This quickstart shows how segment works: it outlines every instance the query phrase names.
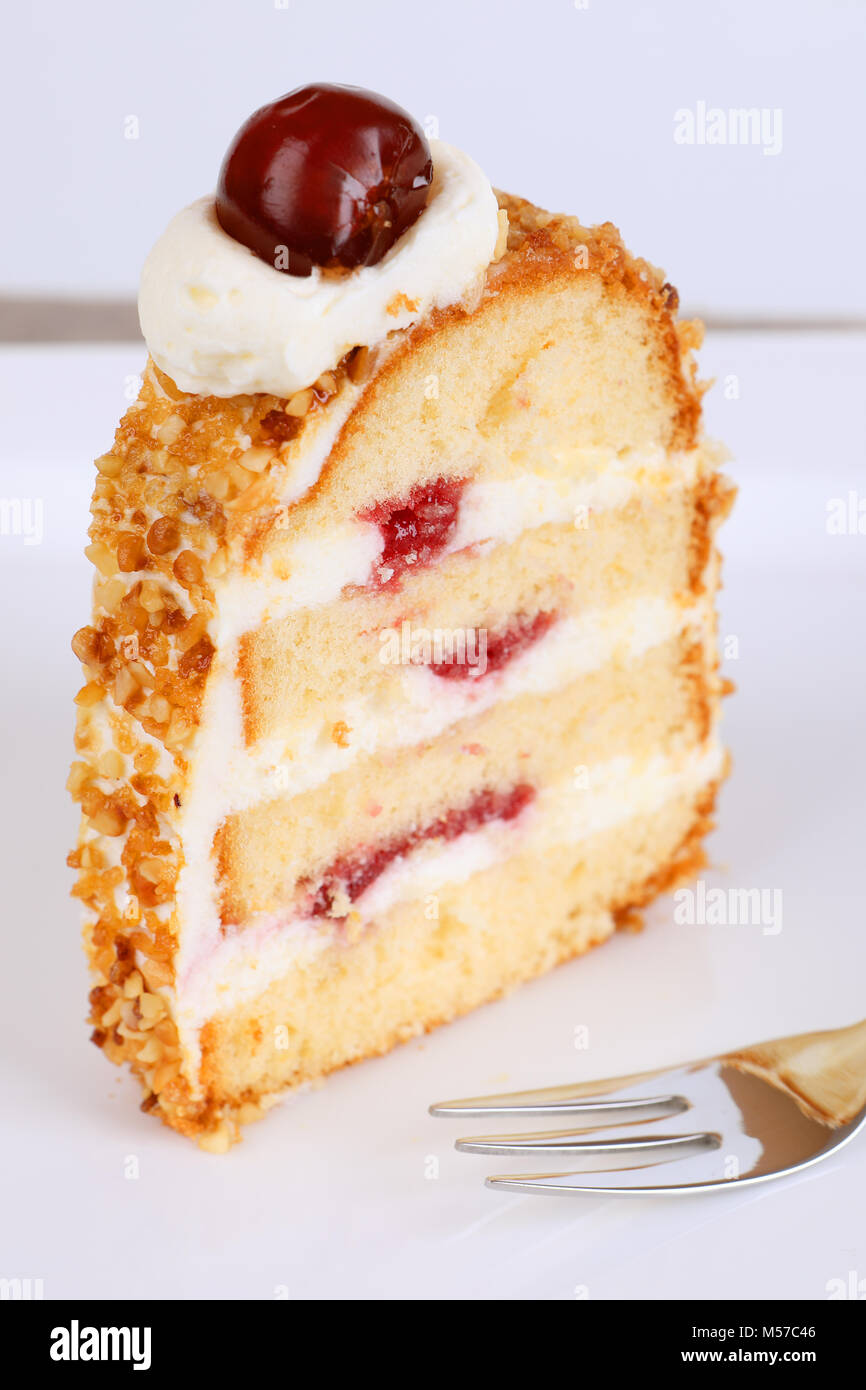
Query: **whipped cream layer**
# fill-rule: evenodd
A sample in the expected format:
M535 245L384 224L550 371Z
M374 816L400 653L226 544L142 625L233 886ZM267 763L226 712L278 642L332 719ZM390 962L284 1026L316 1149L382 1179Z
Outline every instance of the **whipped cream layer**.
M187 1047L197 1048L195 1033L217 1007L226 1007L223 969L266 984L256 950L267 941L268 969L278 974L298 951L316 950L330 935L308 919L291 922L284 916L248 927L222 945L218 888L212 851L214 836L225 817L270 797L295 795L325 782L337 770L346 766L347 750L339 750L315 728L299 730L291 762L283 762L273 741L248 749L244 747L239 690L230 662L214 674L200 737L195 779L185 800L182 827L187 858L177 889L184 925L177 965L178 988L177 1011ZM422 667L399 671L394 708L354 710L352 759L375 753L380 746L404 747L439 735L459 720L526 693L541 694L558 689L615 659L627 663L686 629L693 629L698 640L710 640L713 613L707 602L685 607L666 597L646 596L558 623L537 644L509 667L484 679L477 689L449 688ZM491 826L442 849L441 873L448 879L452 862L475 863L467 848L469 844L487 853L494 843L505 853L510 826ZM354 905L359 911L384 911L377 888L374 898ZM596 818L581 834L600 828L601 802L595 805ZM556 834L565 843L572 831L561 827ZM243 958L248 946L252 954L248 972Z
M694 486L707 462L703 448L672 452L656 447L620 451L594 448L571 451L570 470L521 474L470 482L462 495L455 532L438 557L499 544L510 544L526 530L550 524L585 524L583 517L620 508L651 490L659 497ZM350 516L309 537L302 537L278 553L278 574L272 571L268 560L219 586L217 607L218 621L210 635L218 651L265 621L276 621L300 610L336 601L346 586L367 584L383 548L382 534L375 524ZM311 457L301 470L306 484L327 455L333 431L329 428L311 449Z
M709 598L687 605L663 596L645 595L555 621L546 633L499 671L491 671L479 680L444 681L424 665L393 666L389 698L360 691L345 700L342 710L353 735L349 747L334 744L329 718L313 719L294 727L290 741L283 732L245 747L237 683L232 677L217 687L208 705L208 732L202 739L210 789L207 800L223 814L234 814L269 798L298 796L315 788L364 757L435 740L459 722L480 716L495 706L528 695L544 697L612 663L627 665L688 630L695 642L711 640L714 611Z
M257 955L258 925L219 947L221 929L213 838L226 817L267 797L294 795L322 783L346 762L346 753L314 727L298 729L292 762L286 762L283 740L266 740L252 748L246 748L236 666L239 637L263 622L336 600L346 584L364 583L383 543L377 527L352 519L314 540L299 539L282 559L290 576L272 574L267 563L255 572L222 584L211 637L217 650L197 741L195 772L180 818L187 859L178 883L178 903L184 925L176 967L179 984L174 1010L190 1057L187 1078L196 1086L197 1031L216 1008L231 1007L226 976L243 970L252 988L284 970L288 960L330 938L307 921L262 924L266 961ZM389 709L353 708L353 757L372 754L383 745L404 745L437 736L458 721L520 694L552 691L616 658L627 662L689 627L701 641L711 640L712 612L709 602L688 603L667 595L650 595L559 622L524 656L475 687L450 686L420 667L395 670L395 705ZM573 520L578 507L597 513L618 508L650 487L661 496L693 486L706 462L701 449L675 453L656 448L637 450L584 450L560 472L488 480L471 483L462 497L459 526L445 552L511 541L525 529ZM468 849L449 846L441 852L462 858ZM251 947L253 965L243 965L246 948ZM315 456L328 451L324 441ZM481 836L499 833L493 826Z
M489 182L469 156L442 141L431 141L434 171L429 200L422 214L379 263L342 273L315 268L308 278L279 272L225 232L217 220L212 197L201 198L176 216L155 245L143 267L139 297L139 314L142 332L153 360L185 392L223 397L264 391L284 398L312 383L355 346L374 346L396 329L405 329L435 308L447 307L473 292L493 256L499 232L498 204Z
M352 906L362 923L377 919L401 902L437 892L450 883L462 882L518 853L539 854L558 847L572 845L642 815L652 815L678 797L694 793L723 774L726 753L713 735L700 747L678 757L654 756L642 763L623 756L590 767L586 790L576 791L573 776L548 787L512 822L494 822L445 845L428 845L392 865ZM177 1023L185 1046L198 1053L200 1028L209 1017L236 1009L290 969L332 947L334 934L308 918L275 915L262 918L243 932L223 939L213 937L211 950L199 959L183 984L177 1003Z

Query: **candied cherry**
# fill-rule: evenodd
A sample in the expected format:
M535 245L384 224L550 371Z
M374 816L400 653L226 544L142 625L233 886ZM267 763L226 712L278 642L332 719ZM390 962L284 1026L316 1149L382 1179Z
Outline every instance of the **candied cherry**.
M351 268L377 263L419 216L426 203L433 172L430 148L420 127L408 113L388 99L361 88L328 84L315 84L298 89L253 113L231 142L220 172L215 207L222 229L276 269L298 276L308 276L314 266Z

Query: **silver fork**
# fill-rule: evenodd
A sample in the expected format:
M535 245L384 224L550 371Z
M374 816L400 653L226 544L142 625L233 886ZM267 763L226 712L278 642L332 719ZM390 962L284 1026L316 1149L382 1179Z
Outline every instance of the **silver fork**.
M569 1161L565 1171L496 1175L485 1179L490 1188L542 1193L678 1194L704 1192L760 1182L802 1170L842 1148L866 1123L866 1020L846 1028L787 1037L678 1067L601 1081L444 1102L429 1107L434 1116L555 1116L571 1125L567 1130L469 1137L456 1140L456 1149L466 1153L532 1156L565 1155ZM676 1160L679 1166L675 1180L656 1184L621 1180L616 1174ZM660 1134L654 1128L637 1136L628 1128L641 1122L653 1127L660 1119L683 1115L685 1130ZM574 1177L596 1172L614 1174L612 1181L574 1182ZM603 1129L602 1137L583 1137Z

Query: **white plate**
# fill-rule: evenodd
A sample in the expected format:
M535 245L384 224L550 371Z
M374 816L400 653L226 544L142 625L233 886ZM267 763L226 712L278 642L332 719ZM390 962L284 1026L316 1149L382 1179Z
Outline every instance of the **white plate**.
M723 638L737 638L740 655L724 664L740 690L727 706L726 733L736 764L721 804L709 885L782 891L782 928L676 925L671 898L655 905L643 935L627 935L510 997L381 1060L354 1067L276 1111L224 1159L207 1156L138 1112L138 1089L88 1045L84 1019L87 984L64 856L75 839L76 817L62 790L71 751L72 696L79 680L68 638L88 617L89 568L82 556L94 456L109 447L128 381L143 361L138 348L4 350L0 356L3 415L1 496L43 501L43 543L0 536L4 594L4 902L2 1111L5 1133L0 1170L6 1200L0 1276L42 1279L45 1296L432 1298L826 1297L833 1284L866 1278L866 1255L853 1222L862 1205L863 1140L797 1181L677 1203L507 1198L483 1189L483 1174L521 1161L457 1156L450 1145L466 1125L427 1117L429 1102L462 1094L615 1074L796 1030L846 1023L866 1013L863 848L866 536L827 534L827 504L861 482L866 338L720 335L704 352L704 370L719 379L710 401L711 430L731 445L742 496L724 534Z

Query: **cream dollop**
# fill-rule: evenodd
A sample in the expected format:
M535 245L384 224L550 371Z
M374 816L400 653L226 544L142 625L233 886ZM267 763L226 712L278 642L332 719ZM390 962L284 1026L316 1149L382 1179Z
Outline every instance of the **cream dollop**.
M140 326L151 356L183 391L225 397L243 393L265 392L285 397L311 384L354 346L374 346L394 330L407 327L433 309L453 304L471 292L494 255L499 229L497 201L488 180L470 157L442 141L431 141L434 169L429 201L422 214L379 263L335 276L315 268L308 278L297 277L275 270L226 233L217 221L212 197L201 198L176 216L152 249L142 271L139 298Z

